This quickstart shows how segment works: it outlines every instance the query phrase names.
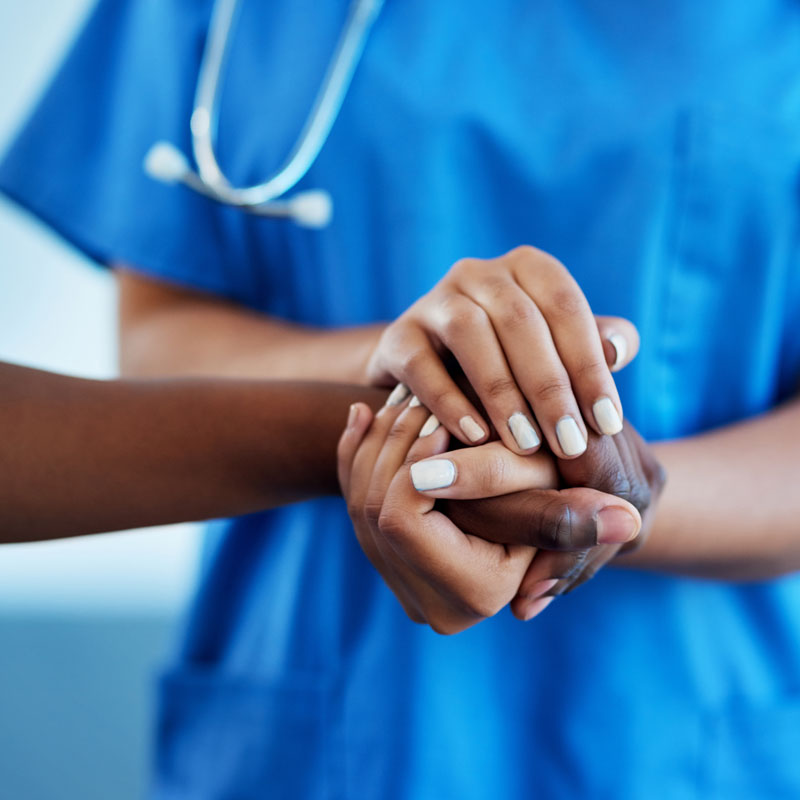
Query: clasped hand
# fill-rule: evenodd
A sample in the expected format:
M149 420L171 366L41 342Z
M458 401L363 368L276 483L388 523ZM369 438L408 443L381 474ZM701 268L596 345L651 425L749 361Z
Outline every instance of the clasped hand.
M428 411L407 399L398 405L386 405L374 416L365 404L354 405L339 447L338 462L340 482L361 548L398 598L409 617L442 633L455 633L495 614L510 603L514 615L526 621L542 611L554 596L583 583L627 545L641 541L647 533L648 511L663 482L661 470L636 432L628 424L617 437L591 435L586 453L578 459L559 462L546 452L521 457L497 441L447 452L451 439L443 425L426 432Z
M627 319L594 317L580 288L563 265L535 248L523 247L491 260L468 259L457 263L436 286L386 329L368 364L368 377L377 384L402 380L376 416L363 404L354 405L337 453L340 483L361 547L413 619L443 633L456 633L510 605L514 614L527 621L543 610L553 597L584 582L621 550L644 541L664 477L648 447L624 419L611 372L625 366L636 355L639 334ZM458 441L469 446L447 452Z

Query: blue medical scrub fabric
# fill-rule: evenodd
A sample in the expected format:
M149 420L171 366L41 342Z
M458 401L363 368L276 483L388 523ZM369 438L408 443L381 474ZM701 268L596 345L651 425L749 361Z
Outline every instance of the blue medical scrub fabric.
M335 219L325 231L255 218L146 178L140 167L147 148L161 138L188 149L188 120L210 8L208 0L109 0L101 2L0 169L1 188L99 261L125 263L150 276L217 294L266 313L321 326L351 325L397 316L462 256L490 257L526 241L554 253L570 267L597 312L627 315L640 327L643 351L618 380L627 416L650 439L689 435L766 411L795 392L800 371L800 4L786 0L542 0L538 2L461 0L387 0L330 139L299 188L325 187L335 199ZM342 502L326 499L220 524L210 534L204 569L177 654L161 685L154 795L161 800L226 798L474 799L785 798L800 796L800 584L795 577L753 586L705 582L610 569L527 626L505 612L459 636L443 638L410 622L357 547ZM346 0L244 1L227 65L220 120L219 159L235 183L258 182L282 161L302 124L345 17ZM741 452L742 470L762 468Z

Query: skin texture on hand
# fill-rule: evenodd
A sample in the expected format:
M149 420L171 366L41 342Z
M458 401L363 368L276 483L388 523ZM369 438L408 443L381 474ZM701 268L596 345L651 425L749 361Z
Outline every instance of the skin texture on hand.
M611 434L618 432L622 423L622 407L611 373L631 360L638 349L638 335L632 323L619 318L595 318L581 289L563 265L547 253L525 245L494 259L464 259L456 263L438 284L385 329L367 366L369 380L379 386L402 381L459 441L470 446L487 441L493 426L506 446L516 453L533 453L545 439L551 451L562 458L573 458L585 450L587 430ZM444 362L452 355L472 387L479 403L472 402L459 386Z
M525 581L548 582L547 590L561 591L612 556L638 533L641 523L639 512L628 500L588 487L558 489L566 480L557 474L555 460L547 453L524 456L513 453L498 441L448 452L449 434L421 404L398 392L374 418L366 407L355 406L339 447L339 478L360 545L412 618L442 633L455 633L479 622L511 602L516 615L526 620L543 609L529 608L533 599ZM649 469L655 477L661 472L634 431L616 442L608 437L594 437L585 458L574 460L570 480L592 482L634 499L642 509L648 507L656 481L644 478ZM555 563L542 548L559 548Z
M531 489L504 496L468 501L449 501L444 510L457 526L473 535L508 544L533 544L540 549L527 571L512 605L515 614L524 619L530 618L532 608L540 612L545 605L540 600L572 590L589 579L623 549L641 546L646 540L665 481L665 473L652 451L627 421L623 431L615 437L591 435L586 453L578 459L557 462L563 491L557 492ZM604 512L592 490L616 496L630 502L641 514L642 525L637 538L628 544L605 543ZM617 526L621 521L614 514L609 522Z
M443 635L459 632L498 612L512 600L536 550L530 546L497 544L464 533L436 508L436 499L414 489L410 468L420 460L444 452L451 438L443 426L423 432L430 413L420 405L412 405L408 399L383 407L374 418L366 405L354 405L347 428L340 441L338 454L340 483L360 546L413 621L426 624ZM548 457L536 455L524 458L505 451L516 458L517 473L505 475L512 483L520 478L529 485L550 486L555 478Z

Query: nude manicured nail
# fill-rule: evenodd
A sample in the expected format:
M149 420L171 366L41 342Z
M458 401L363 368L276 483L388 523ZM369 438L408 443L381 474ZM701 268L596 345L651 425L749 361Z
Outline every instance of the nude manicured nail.
M617 333L609 336L607 341L609 341L614 349L616 355L614 363L610 367L611 371L615 371L619 369L621 364L626 360L627 354L627 341L623 335Z
M532 600L540 597L555 587L559 580L558 578L554 578L550 579L545 579L538 581L532 585L525 595Z
M625 509L620 507L611 506L605 508L598 512L596 520L597 528L597 544L621 544L632 540L639 532L640 524L638 520Z
M403 384L399 383L389 395L386 401L386 406L396 406L403 402L409 393L409 389Z
M608 397L602 397L593 404L593 413L598 426L603 434L610 435L614 435L620 432L623 428L622 420L618 411L612 400Z
M359 415L359 408L357 404L351 404L349 410L346 426L348 429L353 427L355 425Z
M434 459L414 463L411 467L411 476L414 487L419 491L429 491L448 487L455 481L456 475L455 463L446 459Z
M542 597L534 601L527 606L524 612L524 620L528 621L546 609L555 598L551 596L547 597Z
M419 399L416 395L414 395L409 402L409 408L414 408L418 407L422 405L420 400Z
M485 435L485 430L477 423L473 417L466 415L459 420L459 425L464 434L470 441L475 442L481 440Z
M424 424L419 434L419 439L430 435L440 427L440 422L435 415L431 415Z
M575 419L571 416L564 416L556 424L556 433L559 444L565 455L570 456L578 456L586 450L587 443Z
M525 415L520 412L513 413L508 421L508 426L518 446L522 451L536 447L540 444L540 439L534 427Z

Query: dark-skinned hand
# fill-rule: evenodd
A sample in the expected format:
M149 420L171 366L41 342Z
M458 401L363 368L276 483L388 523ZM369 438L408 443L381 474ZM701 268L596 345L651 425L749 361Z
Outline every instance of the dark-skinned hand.
M622 432L613 437L590 434L587 451L576 460L556 460L561 489L531 489L486 499L440 501L442 510L462 531L486 540L509 545L527 545L537 548L537 553L530 565L511 604L513 612L521 619L529 619L543 610L554 596L570 591L588 580L624 548L640 547L646 539L665 480L665 473L648 446L627 421ZM598 511L600 497L592 490L613 495L631 503L642 515L642 527L635 539L627 543L606 543L604 530L618 511Z

